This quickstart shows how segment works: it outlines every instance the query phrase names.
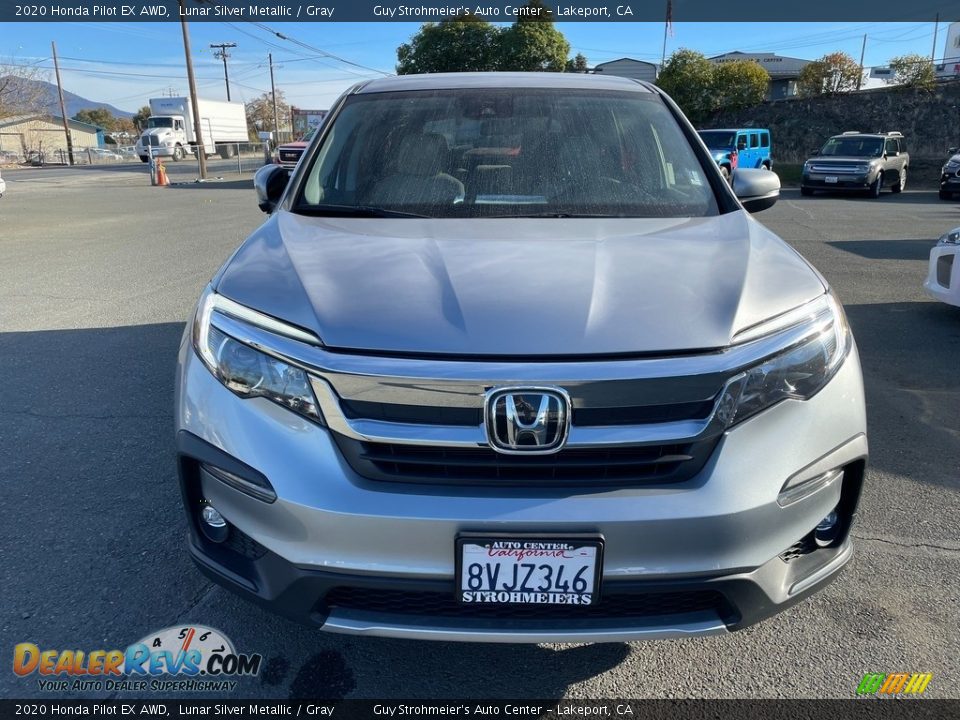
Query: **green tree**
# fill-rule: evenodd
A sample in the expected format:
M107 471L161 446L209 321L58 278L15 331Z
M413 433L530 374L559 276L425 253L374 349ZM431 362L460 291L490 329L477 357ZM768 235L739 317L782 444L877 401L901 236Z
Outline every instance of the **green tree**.
M821 58L806 65L801 72L798 78L797 85L799 94L809 96L843 93L858 89L861 83L862 73L860 66L851 56L842 52L836 52L825 55Z
M714 87L715 67L702 53L683 48L673 53L666 62L656 82L680 107L692 122L699 122L710 112L714 105Z
M566 72L586 72L588 68L588 62L586 57L582 53L578 53L574 58L568 59L565 68Z
M570 50L570 46L563 33L557 30L552 20L552 11L544 7L540 0L532 0L523 7L532 12L528 15L522 14L514 24L501 32L498 39L499 51L498 69L508 71L547 71L560 72L564 71Z
M92 108L90 109L83 109L77 112L73 117L74 120L92 125L109 130L113 129L116 119L110 111L105 108Z
M929 58L918 54L909 54L892 58L889 64L894 74L887 82L892 84L929 90L935 86L936 80L934 68Z
M398 62L396 67L398 74L411 74L466 71L489 71L499 69L499 43L500 29L476 16L466 13L438 23L424 23L410 41L399 46L397 50Z
M149 106L142 106L133 117L132 122L137 128L142 129L146 127L147 121L152 114Z
M769 86L770 75L759 63L746 60L722 63L715 67L714 76L714 100L717 106L722 109L739 110L755 106L764 100Z

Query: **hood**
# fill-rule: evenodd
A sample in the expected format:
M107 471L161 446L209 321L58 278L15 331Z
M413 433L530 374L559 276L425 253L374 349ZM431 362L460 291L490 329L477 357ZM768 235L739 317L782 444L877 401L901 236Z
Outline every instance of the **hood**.
M171 128L150 128L143 131L140 137L144 137L153 136L161 137L165 135L170 134L173 132Z
M328 347L394 353L511 356L554 356L685 351L728 346L735 332L815 298L826 290L816 273L796 252L742 211L711 218L677 219L374 219L305 217L282 211L273 215L237 252L216 278L217 291L238 302L317 333Z

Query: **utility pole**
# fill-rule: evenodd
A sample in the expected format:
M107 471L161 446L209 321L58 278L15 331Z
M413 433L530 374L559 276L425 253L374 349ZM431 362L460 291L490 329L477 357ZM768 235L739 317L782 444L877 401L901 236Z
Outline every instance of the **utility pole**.
M867 34L864 34L863 39L859 66L860 68L857 85L857 90L860 90L862 85L864 69L864 64L865 50L867 38Z
M226 90L227 102L231 101L227 61L230 56L227 51L228 48L235 48L237 43L217 43L215 44L210 44L210 49L215 49L220 48L213 55L218 59L222 59L223 61Z
M195 79L192 62L189 35L186 21L185 0L179 0L182 31L186 65L191 102L200 178L206 181L207 175L206 154L203 139Z
M939 22L939 13L936 13L935 24L933 39L933 44L931 54L931 63L934 64L935 62L936 46L938 36Z
M273 108L274 122L274 141L279 144L279 127L278 116L277 99L274 78L274 74L272 58L272 53L268 53L270 71L271 85L271 91Z
M55 42L51 41L52 53L55 69L59 99L64 131L65 133L69 164L71 167L74 163L74 157L72 139L69 127L62 84Z

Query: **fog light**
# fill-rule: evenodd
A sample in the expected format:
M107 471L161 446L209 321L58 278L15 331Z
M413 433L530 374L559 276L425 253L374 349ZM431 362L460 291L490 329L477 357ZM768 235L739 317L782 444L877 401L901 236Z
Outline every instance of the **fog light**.
M220 543L226 540L229 530L226 520L215 507L210 504L205 504L201 512L201 521L200 526L205 536L213 542Z
M839 516L835 509L821 520L814 530L814 535L815 541L818 547L826 547L832 544L840 534L840 523Z

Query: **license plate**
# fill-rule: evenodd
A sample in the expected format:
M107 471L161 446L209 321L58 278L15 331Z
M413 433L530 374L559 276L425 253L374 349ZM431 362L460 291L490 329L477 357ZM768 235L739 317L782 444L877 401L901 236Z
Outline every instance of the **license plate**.
M490 604L592 605L598 600L603 543L600 539L473 537L464 537L457 540L458 598L461 603Z
M834 184L838 182L838 177L836 176L825 176L824 181L829 184Z

